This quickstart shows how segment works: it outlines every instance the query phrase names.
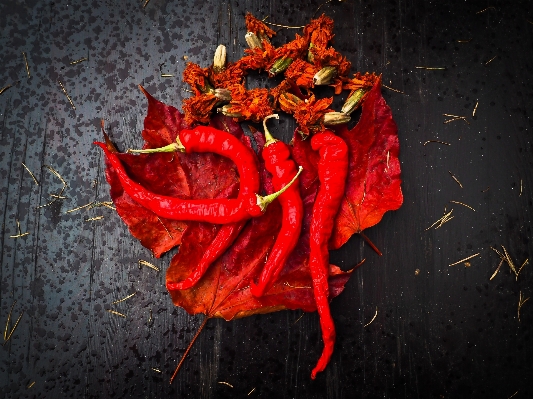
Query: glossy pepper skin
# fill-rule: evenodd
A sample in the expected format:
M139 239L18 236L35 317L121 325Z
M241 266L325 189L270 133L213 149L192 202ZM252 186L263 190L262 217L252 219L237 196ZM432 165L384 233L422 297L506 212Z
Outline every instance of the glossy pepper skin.
M282 209L282 225L271 251L258 279L258 283L251 282L251 293L256 297L262 296L273 286L282 270L287 259L296 245L300 236L303 216L303 205L298 184L292 184L279 198ZM279 190L289 183L298 170L296 163L291 158L290 150L287 145L281 141L273 139L269 142L267 135L267 142L263 149L262 154L266 168L272 175L272 181L275 190Z
M259 191L260 185L259 173L257 167L255 154L238 139L230 133L213 128L209 126L198 126L193 129L182 130L179 134L179 140L184 147L187 153L200 152L210 152L218 154L227 158L233 161L237 167L240 181L240 187L239 196L246 195L254 195Z
M168 290L183 290L191 288L201 279L211 264L217 260L232 244L235 240L246 223L245 221L234 223L229 223L221 226L214 239L204 253L200 261L185 280L178 282L167 281L166 285Z
M331 236L335 217L338 212L344 193L346 179L348 171L348 149L346 143L339 137L328 131L313 135L311 145L314 150L319 152L320 158L318 166L318 174L320 185L313 208L310 230L310 270L313 283L313 290L319 315L324 347L321 355L310 377L315 380L317 373L325 369L332 355L336 336L334 323L329 309L329 287L328 283L329 269L329 260L328 243Z
M245 225L246 221L240 221L240 222L224 224L219 230L214 239L204 253L201 259L194 269L187 278L180 282L167 282L167 290L182 290L192 288L201 278L205 273L211 264L217 259L229 248ZM212 142L211 135L220 133L220 131L210 127L197 127L192 134L184 135L183 139L185 139L187 143L188 152L204 148L203 143L206 141ZM259 180L253 169L246 165L242 165L239 169L239 176L241 180L239 195L254 194L259 190ZM251 152L242 151L237 154L230 150L235 148L235 144L229 140L225 140L221 149L217 150L219 155L224 155L236 162L235 157L245 157L240 159L255 166L257 161L252 153L252 159L247 155ZM249 184L243 184L243 177ZM185 146L183 142L180 134L180 141Z
M102 143L95 143L102 148L117 174L125 191L135 201L146 208L151 210L158 216L169 219L186 221L191 220L219 224L233 223L261 215L265 209L258 205L258 197L255 193L259 190L259 177L254 154L236 138L229 133L205 126L200 126L190 130L182 130L179 134L179 139L186 152L213 152L231 159L237 166L240 179L240 190L237 199L183 199L161 195L151 192L129 178L119 158Z

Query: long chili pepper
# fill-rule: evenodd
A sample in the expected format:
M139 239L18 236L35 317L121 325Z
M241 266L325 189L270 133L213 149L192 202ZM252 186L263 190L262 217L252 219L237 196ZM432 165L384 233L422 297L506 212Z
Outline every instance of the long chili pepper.
M181 144L187 148L187 152L199 151L201 148L205 150L208 147L201 144L206 141L213 143L213 135L221 136L221 134L229 136L224 138L224 144L221 149L214 151L231 159L238 165L240 184L239 196L254 194L259 190L259 175L255 168L256 162L255 158L247 148L241 148L241 141L233 142L234 136L210 127L198 126L192 131L182 131L179 136ZM235 240L239 233L245 225L245 220L240 222L224 224L219 230L217 234L203 254L199 262L186 279L180 282L167 282L167 289L172 290L184 290L193 287L201 278L205 273L211 264L223 254ZM170 149L180 151L180 147L178 143L174 143L170 145ZM238 151L234 151L237 147Z
M251 282L251 293L256 297L260 297L272 287L281 272L288 257L296 245L299 239L303 215L303 205L298 184L293 184L279 198L282 209L282 225L271 251L258 279L258 283ZM266 142L262 152L262 156L265 162L265 167L272 175L272 181L275 190L279 190L288 184L298 169L296 164L290 157L290 150L286 144L273 138L266 127L266 120L272 117L279 118L274 114L264 119L263 123L264 127Z
M257 168L255 156L249 148L244 145L241 141L231 134L227 132L219 130L209 126L198 126L194 128L182 130L177 137L176 142L160 148L139 150L128 150L128 152L135 153L181 152L193 153L194 152L212 152L228 158L234 162L238 170L240 181L240 188L239 195L254 194L259 191L260 183L259 174Z
M210 244L203 254L201 259L191 273L182 282L167 282L167 290L184 290L193 287L201 278L205 273L211 264L223 254L235 240L246 223L245 221L234 223L230 223L222 225L214 239Z
M285 189L264 197L253 193L249 188L241 191L236 199L183 199L161 195L151 192L129 178L122 163L115 153L110 152L104 143L94 143L101 147L115 170L124 190L133 200L161 217L174 220L189 220L220 224L233 223L262 215L269 203L282 194ZM172 145L156 150L140 150L139 152L185 151L214 152L232 159L237 165L240 175L241 182L247 183L252 180L254 188L259 177L253 156L248 149L233 136L228 133L207 127L200 127L193 130L185 130L181 132L172 150L168 149Z
M333 352L336 335L334 323L329 309L329 287L328 283L329 267L329 261L328 242L331 237L334 221L344 194L345 182L348 170L348 149L346 143L339 137L327 131L313 135L311 142L312 149L319 152L320 158L318 166L318 174L320 185L313 208L310 230L310 270L313 283L313 290L319 316L324 346L321 356L311 374L311 378L315 379L317 373L323 371L327 365Z

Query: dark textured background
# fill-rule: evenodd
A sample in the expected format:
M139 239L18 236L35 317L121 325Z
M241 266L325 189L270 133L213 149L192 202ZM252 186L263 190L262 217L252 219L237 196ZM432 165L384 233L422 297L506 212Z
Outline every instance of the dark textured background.
M286 311L234 321L210 320L173 385L168 384L170 374L202 320L174 307L164 287L164 273L137 267L137 259L147 259L165 270L171 255L155 260L129 233L116 214L107 207L64 214L76 206L109 199L101 153L91 143L100 138L99 121L105 119L110 133L121 148L139 147L146 102L136 85L141 84L160 100L178 106L188 94L181 80L185 57L207 67L218 44L226 44L230 61L243 55L245 11L281 24L302 25L309 21L321 1L187 1L151 0L144 9L138 0L67 1L63 0L3 0L0 6L0 86L14 85L0 94L0 202L1 216L0 327L3 331L9 310L16 299L11 322L24 313L10 341L0 348L0 398L90 398L222 398L462 398L525 398L533 397L533 301L524 303L520 322L517 317L518 296L533 296L533 265L526 265L517 281L505 265L492 281L488 281L499 261L490 247L504 245L519 265L531 255L532 197L533 12L529 1L332 1L320 9L336 21L334 46L352 60L353 70L382 72L385 84L405 93L383 90L399 128L405 204L366 233L384 253L380 258L356 236L332 258L346 270L364 256L368 260L351 278L344 293L332 303L338 331L337 347L328 369L312 382L308 376L322 348L316 314ZM68 183L64 199L39 210L62 185L43 165L52 165ZM436 230L424 230L441 216L445 206L457 217ZM280 45L293 37L295 30L282 30L273 42ZM447 265L479 251L469 267ZM444 124L444 113L463 115L469 120ZM275 129L289 137L295 124L287 121ZM77 107L74 111L58 85L60 79ZM42 183L37 187L20 163L24 162ZM249 86L265 84L266 77L250 79ZM130 300L111 306L114 301L136 291ZM125 320L105 310L115 309L128 315ZM26 73L22 52L27 54L31 78ZM472 211L449 200L463 201L476 209ZM17 239L17 218L26 236ZM449 142L450 146L423 142L434 139ZM415 66L443 67L447 70L422 70ZM162 79L159 67L163 62L162 71L175 77ZM463 189L451 178L449 171L460 179ZM70 62L84 57L89 60L70 66ZM479 104L475 118L471 116L477 100ZM102 214L103 220L84 221ZM365 328L377 309L376 320Z

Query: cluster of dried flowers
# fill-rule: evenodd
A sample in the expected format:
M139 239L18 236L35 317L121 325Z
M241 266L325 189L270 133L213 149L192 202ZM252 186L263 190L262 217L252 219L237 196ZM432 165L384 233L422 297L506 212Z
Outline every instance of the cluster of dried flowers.
M362 102L366 94L378 79L377 75L356 73L352 78L348 77L351 66L350 62L329 44L333 36L333 20L325 15L313 20L304 27L302 36L296 34L295 39L279 47L274 47L270 40L276 33L263 22L249 13L246 16L247 33L245 39L250 48L245 51L246 55L234 63L226 63L226 51L224 46L220 44L215 53L212 67L203 68L192 62L188 63L183 75L183 80L191 86L194 96L184 100L182 104L186 123L208 123L215 108L227 116L233 117L237 121L249 120L253 122L259 122L276 111L283 111L293 115L303 136L324 130L325 125L343 124L350 120L350 115ZM273 89L260 88L250 89L245 88L245 76L250 70L267 71L270 77L283 73L284 79ZM341 112L336 112L330 108L334 97L317 99L311 89L322 85L328 85L334 88L337 95L344 90L351 90Z

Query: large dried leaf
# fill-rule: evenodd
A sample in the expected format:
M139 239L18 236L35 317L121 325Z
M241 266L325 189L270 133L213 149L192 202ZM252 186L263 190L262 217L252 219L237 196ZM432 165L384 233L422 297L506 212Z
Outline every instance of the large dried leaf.
M149 190L159 194L183 198L229 198L237 195L239 184L238 174L235 165L229 160L215 154L201 154L160 153L135 155L118 154L129 176ZM111 195L119 215L128 227L132 235L141 241L142 245L152 250L156 257L180 244L182 235L189 223L161 218L151 211L136 203L123 189L111 165L107 164L106 176L111 188ZM175 140L180 130L187 127L180 112L175 108L158 101L145 92L148 100L148 113L144 122L143 138L146 140L143 148L155 148L167 145ZM214 127L225 130L246 141L240 126L228 118L220 116L212 122Z
M345 140L349 148L349 174L346 184L345 198L342 203L335 221L334 231L330 243L331 248L340 248L354 233L358 233L378 223L387 211L398 209L404 201L401 189L399 154L399 143L396 124L393 119L391 111L381 94L381 81L379 81L366 96L362 109L362 113L359 121L353 129L349 131L344 127L337 129L337 134Z

